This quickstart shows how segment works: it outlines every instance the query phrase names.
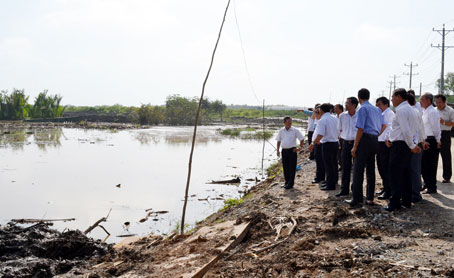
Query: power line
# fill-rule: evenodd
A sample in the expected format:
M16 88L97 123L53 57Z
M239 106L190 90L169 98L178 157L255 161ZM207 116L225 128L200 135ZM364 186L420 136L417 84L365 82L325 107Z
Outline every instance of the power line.
M434 32L438 32L442 37L442 45L440 46L439 44L437 45L436 46L431 44L431 47L433 47L441 49L442 53L441 62L441 71L440 86L440 90L439 90L441 94L444 94L444 67L445 49L446 49L454 47L454 46L446 46L445 43L445 39L446 35L450 33L450 32L454 32L454 29L446 30L445 28L445 24L443 24L443 29L439 30L433 29Z
M243 45L243 43L241 33L239 26L236 10L236 4L235 0L233 0L234 13L235 21L238 33L239 39L243 57L243 60L247 77L249 84L249 85L254 96L258 103L259 102L260 102L259 98L257 96L253 85L248 67L245 51Z

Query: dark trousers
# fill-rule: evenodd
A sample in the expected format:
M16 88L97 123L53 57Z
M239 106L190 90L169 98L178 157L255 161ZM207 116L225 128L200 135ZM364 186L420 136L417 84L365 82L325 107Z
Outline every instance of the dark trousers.
M316 173L315 180L321 181L325 180L325 171L323 159L322 154L322 145L320 144L314 146L314 153L316 164Z
M375 156L377 151L378 145L378 136L371 135L364 133L358 145L356 153L356 158L354 163L353 178L352 190L353 196L353 201L359 203L363 203L363 191L364 169L366 169L367 184L366 197L368 201L373 201L374 197L375 185Z
M451 149L451 132L449 131L442 131L441 136L441 147L440 152L442 160L443 168L443 174L442 176L444 180L449 181L451 178L452 174L452 170Z
M438 151L436 139L432 135L425 140L429 143L429 149L423 152L421 173L425 184L425 187L430 190L436 190L437 186L436 185L437 181L436 179L437 175L438 159L438 155L439 149Z
M348 194L350 191L351 170L352 166L352 157L351 150L353 147L354 141L349 141L343 140L342 152L341 156L342 162L342 176L341 189L342 193L344 193Z
M411 201L412 189L410 179L410 168L409 170L411 155L411 150L404 141L393 141L390 151L389 164L389 172L390 178L391 192L390 205L399 208L401 199L406 206L411 206Z
M410 178L412 190L412 201L415 202L422 200L421 191L422 186L421 183L421 169L422 153L413 153L411 154L410 163ZM420 148L423 149L422 145L420 144Z
M337 153L338 164L340 169L342 169L343 165L342 167L342 153L343 143L344 139L340 138L339 137L339 141Z
M326 177L326 187L329 189L335 189L338 179L338 163L337 154L338 146L338 142L328 142L321 144L322 146L322 154L324 165Z
M308 136L308 140L309 146L312 142L312 139L314 131L308 131L307 138ZM311 160L313 160L315 158L314 153L314 149L311 153L310 151L309 158Z
M386 195L391 195L391 190L389 174L388 169L389 171L389 160L390 150L391 149L386 146L385 142L379 142L378 144L377 159L377 165L379 173L382 179L383 188L385 192Z
M297 163L297 153L295 152L296 148L291 148L287 149L282 149L282 161L284 173L285 181L285 185L291 188L294 184L295 175Z

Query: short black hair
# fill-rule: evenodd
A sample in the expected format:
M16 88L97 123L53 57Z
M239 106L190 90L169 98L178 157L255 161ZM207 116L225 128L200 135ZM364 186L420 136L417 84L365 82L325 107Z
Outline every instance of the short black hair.
M422 97L426 98L430 100L431 104L433 104L433 98L434 98L432 94L430 93L425 93L425 94L420 97Z
M408 99L408 95L407 91L403 88L398 88L393 91L393 96L401 96L403 100L407 100Z
M291 119L291 117L287 116L286 117L285 116L283 120L284 124L287 120Z
M413 94L411 95L416 96L415 91L411 89L407 91L407 94Z
M410 93L411 94L407 94L407 98L408 102L411 106L414 106L416 103L416 99L414 95Z
M343 105L339 104L336 104L335 107L338 107L343 113L344 110Z
M370 96L370 93L368 89L364 88L363 88L358 91L358 98L364 100L369 100Z
M390 103L388 98L387 98L383 96L381 97L377 99L376 98L376 102L377 104L379 100L381 102L385 105L388 105L388 107Z
M436 99L441 98L444 103L446 103L446 99L447 100L445 95L440 94L436 94L434 98Z
M333 105L329 103L325 103L321 105L320 108L324 113L329 113L331 110L333 106L331 106Z
M359 103L358 99L356 97L352 96L353 97L348 97L347 100L350 100L351 103L357 107Z

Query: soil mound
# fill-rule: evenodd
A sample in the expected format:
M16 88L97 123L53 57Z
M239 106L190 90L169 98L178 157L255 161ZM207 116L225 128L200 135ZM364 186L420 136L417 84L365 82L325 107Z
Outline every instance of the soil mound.
M110 245L101 242L87 237L80 231L68 231L62 233L52 229L46 223L39 223L25 228L11 223L0 228L0 277L50 277L68 272L75 266L92 258L99 257L112 251Z

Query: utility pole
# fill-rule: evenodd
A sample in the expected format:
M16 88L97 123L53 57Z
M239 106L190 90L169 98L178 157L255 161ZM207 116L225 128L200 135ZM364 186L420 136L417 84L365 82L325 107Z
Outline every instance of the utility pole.
M394 75L389 78L393 78L393 81L390 82L393 82L393 90L397 89L396 88L396 79L401 77L399 76L398 76L394 74Z
M448 33L449 35L449 32L454 32L454 29L446 30L445 28L445 24L443 24L443 29L441 30L437 30L433 28L433 31L438 32L442 37L442 45L432 45L431 43L431 47L435 47L441 49L442 53L441 62L441 70L440 87L440 91L438 91L442 94L444 94L444 65L445 49L454 47L454 46L446 46L445 43L445 38Z
M392 87L393 81L389 81L389 100L391 100L392 91Z
M421 97L422 93L422 82L420 82L420 86L419 97Z
M404 66L406 66L410 68L410 72L408 73L402 73L405 75L409 75L409 89L412 89L412 77L413 75L418 75L420 73L416 73L414 74L413 71L413 67L415 67L419 65L417 64L413 65L411 61L410 65L404 64Z

